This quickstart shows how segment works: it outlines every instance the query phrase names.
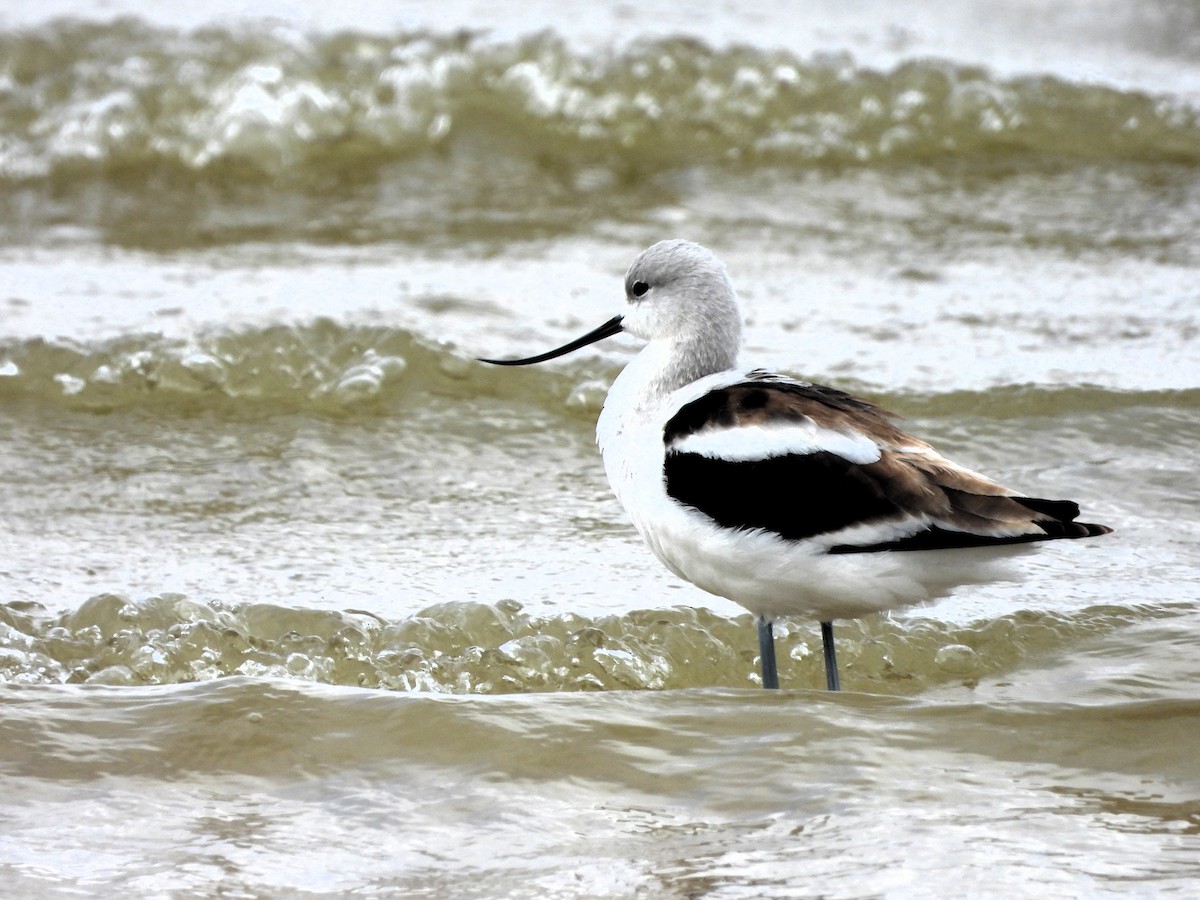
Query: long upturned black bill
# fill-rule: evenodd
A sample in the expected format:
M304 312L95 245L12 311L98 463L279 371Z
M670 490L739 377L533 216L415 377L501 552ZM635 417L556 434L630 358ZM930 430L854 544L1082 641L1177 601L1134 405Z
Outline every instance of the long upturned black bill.
M618 315L592 331L560 347L535 356L519 359L506 360L479 358L479 361L495 365L514 366L535 364L559 357L590 344L622 332L622 316Z

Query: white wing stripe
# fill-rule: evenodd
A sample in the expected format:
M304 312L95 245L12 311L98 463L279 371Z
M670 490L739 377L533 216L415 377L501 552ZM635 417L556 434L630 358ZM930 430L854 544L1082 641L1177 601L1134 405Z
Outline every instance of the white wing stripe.
M876 443L863 433L837 431L821 427L809 420L805 422L794 421L783 424L741 426L732 428L706 428L675 441L668 449L680 453L693 453L716 459L745 462L792 454L803 455L819 452L833 453L855 464L869 464L879 461L882 453Z

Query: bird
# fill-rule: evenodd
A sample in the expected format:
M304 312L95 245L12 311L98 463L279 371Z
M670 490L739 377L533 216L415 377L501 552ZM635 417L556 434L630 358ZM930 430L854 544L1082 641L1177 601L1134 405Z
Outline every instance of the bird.
M724 265L708 248L678 238L655 243L636 257L624 277L625 309L597 328L553 350L520 359L477 358L495 366L523 366L549 361L624 331L647 342L610 385L597 422L596 437L610 486L649 550L677 577L750 610L757 624L762 687L779 688L773 628L781 618L806 617L820 622L827 690L840 690L833 622L927 602L957 587L1003 578L1002 559L1036 542L1110 534L1109 526L1077 522L1081 507L1073 501L1029 498L946 458L926 442L899 429L895 415L847 392L760 368L739 367L742 321L737 295Z

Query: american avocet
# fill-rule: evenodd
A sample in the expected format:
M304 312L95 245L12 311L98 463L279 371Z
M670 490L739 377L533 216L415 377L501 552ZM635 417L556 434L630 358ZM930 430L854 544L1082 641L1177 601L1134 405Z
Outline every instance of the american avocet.
M724 267L707 249L685 240L659 241L637 257L625 276L626 310L589 333L554 350L524 359L482 361L499 365L525 365L547 361L623 331L649 341L613 382L598 420L597 437L609 483L647 545L673 573L707 591L740 604L757 616L763 687L777 688L773 620L786 616L811 616L821 623L828 689L840 688L831 622L928 601L958 586L1003 576L992 566L1004 552L1034 541L1094 536L1111 532L1108 526L1076 522L1077 503L1025 497L946 459L928 444L897 429L888 413L844 392L762 370L736 368L742 323L735 293Z

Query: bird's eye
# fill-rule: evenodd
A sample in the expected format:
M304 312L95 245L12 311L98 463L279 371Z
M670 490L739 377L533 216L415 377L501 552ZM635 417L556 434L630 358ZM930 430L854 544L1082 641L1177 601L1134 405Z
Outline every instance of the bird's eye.
M637 281L632 286L631 291L634 296L639 297L643 296L649 289L649 285L642 281Z

